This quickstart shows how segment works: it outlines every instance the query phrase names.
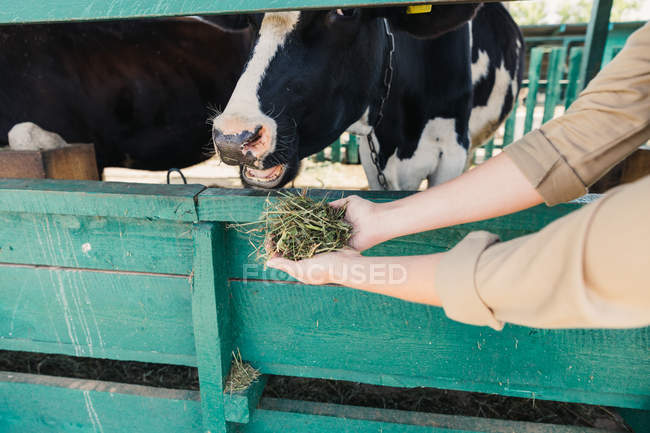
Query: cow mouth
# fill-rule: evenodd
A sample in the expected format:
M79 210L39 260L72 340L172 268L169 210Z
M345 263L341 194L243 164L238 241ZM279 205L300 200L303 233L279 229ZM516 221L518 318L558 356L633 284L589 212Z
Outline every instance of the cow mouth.
M252 185L258 186L266 188L271 188L279 184L280 181L285 173L287 168L287 164L279 164L267 169L255 169L245 165L242 170L242 174L246 182Z

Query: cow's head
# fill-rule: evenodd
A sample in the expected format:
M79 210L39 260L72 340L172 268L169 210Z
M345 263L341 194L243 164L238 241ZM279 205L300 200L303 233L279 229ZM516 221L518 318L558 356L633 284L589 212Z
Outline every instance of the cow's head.
M405 8L352 9L236 15L215 17L220 26L230 30L249 29L256 33L256 40L247 65L225 109L213 121L213 139L216 149L225 163L240 166L242 179L248 185L266 188L279 187L292 180L297 173L300 159L324 149L348 127L362 116L367 108L381 97L384 91L382 83L387 60L388 39L382 19L387 18L393 31L405 31L418 38L433 38L458 27L472 18L479 5L433 6L431 13L407 16Z

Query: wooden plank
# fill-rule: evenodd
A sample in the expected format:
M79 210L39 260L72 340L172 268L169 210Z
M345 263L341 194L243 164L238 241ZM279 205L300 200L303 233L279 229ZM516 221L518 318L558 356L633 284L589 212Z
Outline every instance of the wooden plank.
M224 245L224 228L222 224L199 223L193 232L195 244L194 271L192 282L192 311L201 397L204 431L212 433L233 431L233 426L226 422L224 394L224 383L230 369L232 345L231 334L231 313L230 296L225 269L226 253Z
M267 376L261 376L244 391L236 393L226 393L225 396L224 406L226 420L238 423L248 423L253 413L257 407L267 381Z
M609 29L609 21L613 0L593 0L592 5L592 12L585 39L584 52L582 60L579 83L582 89L586 87L591 80L600 70Z
M407 302L337 286L308 286L300 284L248 280L231 282L233 302L235 346L240 348L246 359L263 373L340 379L392 386L426 386L534 398L650 409L650 328L634 330L539 330L509 325L501 332L462 324L447 319L442 309Z
M204 221L249 222L257 220L265 202L268 196L272 199L278 195L278 191L269 191L250 189L226 189L208 188L197 197L199 220ZM308 193L310 197L319 200L325 197L332 200L355 194L374 201L383 202L405 197L413 193L404 191L346 191L315 189L311 189ZM291 192L298 193L301 189L285 189L284 192Z
M0 431L10 433L36 432L43 433L85 432L174 433L182 432L197 433L201 431L201 415L197 392L156 388L133 385L5 372L0 372Z
M349 141L346 148L346 162L349 164L359 164L359 145L358 140L356 135L349 133Z
M323 162L326 160L324 151L321 151L314 155L314 160L317 162Z
M71 269L37 268L26 266L0 265L0 349L17 350L111 359L189 365L196 365L192 320L189 278L114 272L99 272Z
M274 199L277 195L278 191L265 191L249 189L226 189L208 188L198 196L198 213L201 221L250 222L258 219L267 198ZM348 190L344 191L315 189L308 190L308 195L316 200L322 199L333 200L352 195L356 195L375 202L387 202L406 197L415 193L407 191L358 191ZM539 206L520 214L521 216L517 220L513 220L511 224L518 225L520 229L525 229L537 230L542 227L539 223L530 223L529 218L533 217L533 221L551 221L547 218L556 218L578 208L578 204L570 203L549 208L545 206ZM300 189L288 189L284 192L300 192ZM487 220L492 223L495 220Z
M483 147L485 151L485 155L484 159L486 160L492 157L495 145L494 144L494 138L491 138Z
M498 433L510 432L525 433L591 433L604 432L604 430L581 427L536 423L500 420L485 418L392 410L280 399L264 398L253 418L253 423L245 428L244 432L286 431L297 432L334 431L345 432L447 432L475 432ZM281 426L285 426L286 430L277 429ZM337 430L324 427L330 425Z
M555 114L555 109L558 104L560 96L560 81L563 77L564 63L566 56L566 49L564 48L555 47L551 50L549 60L547 78L547 84L545 92L545 103L542 124L552 119Z
M565 109L568 109L575 100L581 87L579 83L581 62L582 62L583 48L581 47L574 47L570 49L569 60L568 83L566 93Z
M519 100L517 97L514 102L514 106L512 111L506 121L503 142L502 146L504 147L512 143L514 139L516 123L517 112L519 105Z
M0 179L0 211L81 215L90 216L106 216L172 220L181 221L197 221L194 197L206 187L199 185L164 185L105 182L28 179Z
M192 252L191 225L167 220L154 220L97 216L51 215L28 213L0 212L0 262L69 267L189 275L192 268Z
M535 47L531 50L529 71L528 76L529 81L528 88L528 93L526 97L526 115L524 123L524 134L526 134L532 130L534 116L534 112L537 102L537 92L538 94L540 76L543 57L546 52L544 48Z
M330 145L330 159L332 162L336 162L340 163L341 161L341 145L340 138Z
M303 8L308 9L318 8L329 9L340 7L372 6L379 5L404 5L421 2L410 0L278 0L271 2L260 0L215 1L209 0L175 0L163 2L156 0L142 0L135 2L128 0L95 0L90 3L83 0L60 0L48 3L45 8L39 0L25 0L20 2L8 1L3 3L0 9L0 23L85 20L185 15L283 10ZM463 0L429 0L425 3L463 3Z
M95 153L93 144L79 143L65 147L46 150L24 151L18 151L7 148L0 148L0 178L37 178L95 180L99 180Z

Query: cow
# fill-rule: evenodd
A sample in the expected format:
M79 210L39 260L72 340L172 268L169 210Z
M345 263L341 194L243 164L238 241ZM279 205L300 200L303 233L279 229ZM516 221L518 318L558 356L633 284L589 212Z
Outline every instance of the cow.
M184 17L180 18L98 22L16 25L0 26L0 145L7 145L7 133L16 123L32 122L44 129L58 133L68 142L94 142L99 170L106 166L118 166L154 170L182 167L204 161L212 151L210 126L205 123L212 114L208 106L225 106L244 67L252 41L251 32L226 32L205 17Z
M327 11L294 11L217 17L215 22L228 30L252 29L256 37L247 65L225 109L213 119L213 143L225 164L240 165L241 179L250 186L264 188L281 187L296 176L301 159L322 150L347 129L362 135L360 150L361 161L372 189L415 190L424 179L430 187L462 174L470 150L490 137L511 110L521 85L524 57L523 35L502 4L432 5L429 13L407 14L405 7L339 9Z

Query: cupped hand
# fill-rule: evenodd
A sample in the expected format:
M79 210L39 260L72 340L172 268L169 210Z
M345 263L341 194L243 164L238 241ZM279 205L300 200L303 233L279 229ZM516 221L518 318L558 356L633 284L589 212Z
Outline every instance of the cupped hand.
M349 246L355 250L359 251L363 251L372 247L386 240L382 236L383 232L381 222L379 216L379 205L355 195L353 195L331 202L328 205L338 208L346 206L345 220L352 225L352 236L349 242Z
M344 268L357 258L361 257L358 251L348 248L342 250L328 253L318 254L310 258L297 261L293 261L276 255L266 262L266 266L283 271L302 283L318 285L333 283L340 283Z

